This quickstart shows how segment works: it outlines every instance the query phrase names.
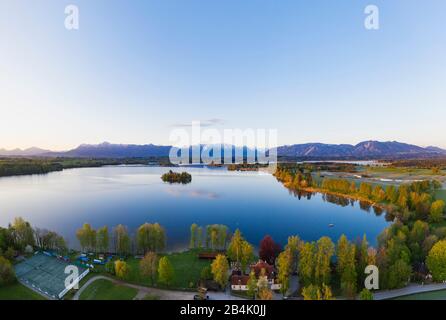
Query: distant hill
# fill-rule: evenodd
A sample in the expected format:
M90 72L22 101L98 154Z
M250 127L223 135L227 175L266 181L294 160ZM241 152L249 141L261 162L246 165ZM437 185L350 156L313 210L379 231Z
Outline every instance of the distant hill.
M65 152L52 152L44 154L46 156L71 157L90 158L134 158L157 157L168 156L169 154L170 146L159 146L151 144L144 145L124 144L113 144L105 142L97 145L83 144L76 148Z
M278 147L277 153L279 157L302 159L395 159L420 158L446 157L446 150L436 147L429 147L425 148L414 145L392 141L388 142L370 141L364 141L355 145L343 144L337 145L333 144L313 143L299 144L283 146ZM63 152L54 152L37 148L8 150L0 149L0 156L34 156L57 157L102 158L134 158L163 157L169 155L170 146L161 146L150 144L143 145L129 144L113 144L105 142L98 145L84 144L74 149ZM245 147L242 153L246 153Z
M12 150L0 149L0 156L35 156L50 152L49 150L39 149L41 148L31 147L33 148L23 149L17 149L19 148Z
M352 158L359 159L382 158L400 158L423 157L431 157L446 156L446 150L434 147L425 148L414 145L407 144L394 141L389 142L369 141L365 141L355 145L343 144L339 145L316 143L300 144L278 147L278 155L283 157L304 158Z

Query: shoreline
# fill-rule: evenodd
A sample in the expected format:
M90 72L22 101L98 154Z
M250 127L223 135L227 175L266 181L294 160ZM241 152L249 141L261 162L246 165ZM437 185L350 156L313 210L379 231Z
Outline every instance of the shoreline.
M357 201L364 202L374 207L376 207L386 211L388 211L390 207L387 205L370 200L370 199L355 195L350 195L332 191L320 188L309 187L301 188L303 187L296 189L297 188L292 188L286 183L280 181L285 188L286 188L293 191L299 191L311 193L317 193L331 195L340 197L346 199Z

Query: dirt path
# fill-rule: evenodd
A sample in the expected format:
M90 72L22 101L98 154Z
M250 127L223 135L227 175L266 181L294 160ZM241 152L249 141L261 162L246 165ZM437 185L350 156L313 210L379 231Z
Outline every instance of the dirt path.
M134 299L137 300L143 299L148 294L159 297L160 300L193 300L194 292L186 292L169 290L165 290L154 288L150 288L125 282L108 277L104 276L95 276L87 281L81 288L77 291L72 300L78 300L83 291L92 283L97 280L103 279L111 281L112 283L133 288L138 290L138 292Z

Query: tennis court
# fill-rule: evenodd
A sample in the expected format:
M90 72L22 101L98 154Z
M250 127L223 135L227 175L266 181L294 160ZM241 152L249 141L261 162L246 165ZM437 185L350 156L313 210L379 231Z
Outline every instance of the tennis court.
M65 279L70 275L65 273L66 267L71 265L71 264L55 257L49 256L42 254L37 254L32 257L16 265L15 269L17 277L21 283L38 292L52 299L60 299L79 281L90 271L88 270L77 266L79 276L71 283L69 287L65 288Z

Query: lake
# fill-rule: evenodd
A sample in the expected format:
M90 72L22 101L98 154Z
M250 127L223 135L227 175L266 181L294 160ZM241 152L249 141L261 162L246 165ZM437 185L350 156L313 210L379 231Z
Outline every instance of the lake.
M285 244L289 235L298 235L305 240L316 240L322 236L330 236L335 242L343 232L352 240L366 234L371 244L375 244L377 235L388 225L383 214L377 216L373 210L366 211L361 209L359 204L347 202L341 205L330 202L320 194L299 198L292 194L272 176L266 173L248 172L232 172L222 168L174 168L173 171L186 171L192 174L192 183L185 185L173 185L162 182L160 176L171 168L142 166L113 166L109 167L73 169L43 175L21 176L0 178L0 225L5 226L17 216L23 217L34 226L57 231L68 240L70 247L79 248L74 232L86 222L91 223L96 228L106 225L110 227L120 224L127 225L132 234L140 224L158 222L166 228L169 250L178 250L188 247L190 224L195 223L204 226L208 224L226 224L232 232L238 227L248 241L258 246L259 242L267 233L281 244Z

